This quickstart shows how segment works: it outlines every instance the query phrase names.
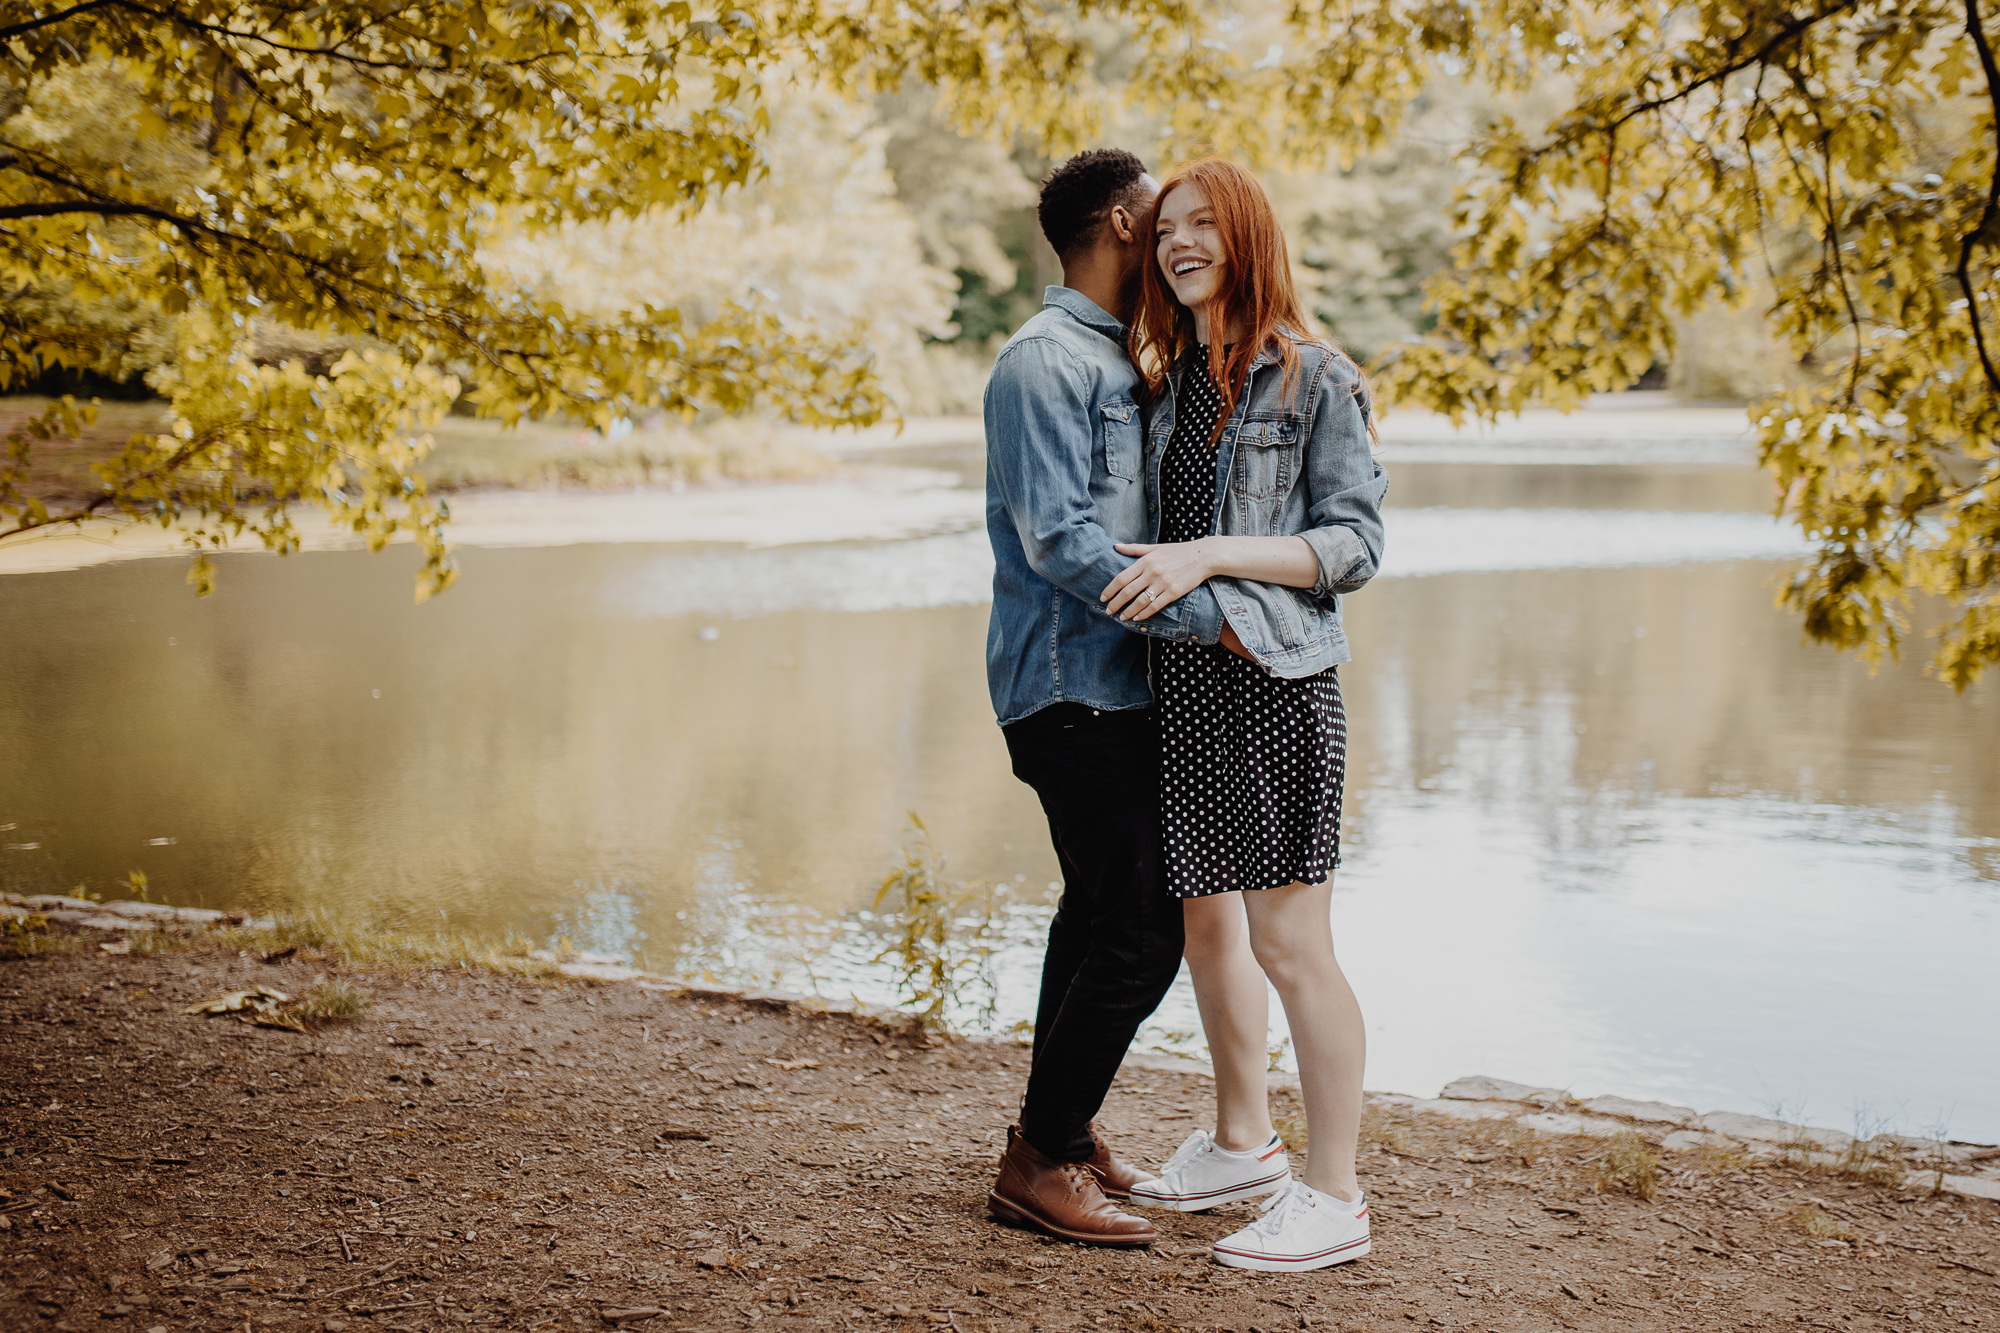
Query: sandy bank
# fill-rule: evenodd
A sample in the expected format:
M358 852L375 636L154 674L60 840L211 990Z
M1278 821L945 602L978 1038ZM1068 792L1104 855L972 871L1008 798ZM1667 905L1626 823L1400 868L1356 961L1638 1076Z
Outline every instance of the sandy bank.
M750 548L902 539L975 530L983 521L981 478L935 468L900 466L893 461L900 450L979 447L983 435L977 419L945 417L856 432L798 432L796 437L847 462L840 474L821 480L672 489L461 492L451 496L450 540L461 548L555 546L601 543L729 545ZM1455 428L1434 413L1398 412L1384 426L1384 457L1390 462L1600 463L1614 461L1669 463L1748 462L1747 426L1741 409L1622 406L1566 415L1537 410L1496 425ZM172 531L105 520L0 544L0 574L53 572L119 561L188 554L179 536ZM301 510L299 525L307 551L360 549L361 541ZM1586 551L1598 544L1587 535L1570 544Z

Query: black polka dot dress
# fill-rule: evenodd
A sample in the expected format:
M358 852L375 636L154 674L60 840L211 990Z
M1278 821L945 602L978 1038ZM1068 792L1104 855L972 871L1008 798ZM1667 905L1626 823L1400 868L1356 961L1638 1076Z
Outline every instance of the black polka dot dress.
M1326 881L1337 864L1347 728L1335 669L1302 679L1280 679L1223 647L1153 641L1153 684L1162 722L1164 839L1169 892L1180 898ZM1174 428L1161 463L1161 542L1192 541L1209 535L1215 496L1216 453L1210 443L1222 399L1206 372L1206 353L1198 348L1181 375Z

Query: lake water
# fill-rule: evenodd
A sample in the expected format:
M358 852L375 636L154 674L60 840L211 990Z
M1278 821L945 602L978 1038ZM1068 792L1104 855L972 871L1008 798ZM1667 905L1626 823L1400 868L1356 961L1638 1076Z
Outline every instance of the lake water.
M465 550L456 589L413 608L408 551L225 557L216 596L195 600L174 559L0 578L8 647L0 662L0 879L10 890L119 892L128 871L144 870L158 900L281 909L326 906L396 921L629 953L650 967L892 999L863 910L916 810L960 874L1009 885L997 1015L1002 1027L1032 1012L1037 934L1056 869L1035 799L1011 778L983 688L985 539L963 531L903 541L762 549L625 544ZM1955 696L1910 665L1879 672L1807 644L1771 596L1797 540L1764 518L1768 487L1732 441L1619 447L1615 439L1584 450L1392 449L1391 569L1346 605L1356 660L1342 671L1351 728L1346 854L1333 909L1343 958L1369 1016L1371 1087L1422 1093L1469 1072L1855 1126L2000 1139L2000 681ZM1199 1049L1185 978L1141 1041L1168 1049ZM979 478L976 447L897 451L894 460Z

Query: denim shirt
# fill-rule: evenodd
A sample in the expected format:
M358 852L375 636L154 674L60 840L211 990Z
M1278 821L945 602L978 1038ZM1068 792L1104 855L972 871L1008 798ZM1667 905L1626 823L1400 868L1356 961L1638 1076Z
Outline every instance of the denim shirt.
M1264 350L1251 360L1245 387L1217 440L1211 532L1222 535L1301 536L1313 550L1320 569L1311 590L1219 576L1207 581L1244 646L1269 675L1291 678L1313 675L1351 659L1340 613L1340 595L1360 589L1378 572L1385 547L1382 508L1389 479L1372 454L1368 432L1369 407L1355 363L1324 345L1293 338L1300 361L1288 384L1279 358ZM1146 411L1148 452L1146 472L1149 513L1158 513L1160 460L1172 435L1180 375L1204 371L1183 361Z
M1008 341L997 360L983 400L987 453L987 527L996 566L987 647L988 678L994 711L1003 726L1060 701L1113 711L1150 705L1145 636L1214 644L1224 623L1216 594L1205 585L1143 621L1121 621L1104 611L1099 593L1134 560L1113 550L1114 543L1147 541L1150 529L1143 472L1144 435L1137 399L1138 374L1126 355L1124 326L1072 288L1050 286L1043 307Z

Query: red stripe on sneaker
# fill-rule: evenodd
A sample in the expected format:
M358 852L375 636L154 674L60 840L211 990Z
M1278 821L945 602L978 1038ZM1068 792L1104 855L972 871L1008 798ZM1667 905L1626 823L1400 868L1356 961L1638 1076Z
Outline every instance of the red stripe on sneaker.
M1266 1160L1280 1152L1284 1151L1284 1145L1282 1140L1277 1140L1269 1150L1259 1155L1259 1160Z
M1201 1193L1173 1194L1156 1193L1136 1186L1133 1192L1136 1197L1171 1199L1184 1201L1204 1199L1240 1190L1253 1189L1289 1178L1289 1169L1257 1180L1236 1183Z
M1369 1237L1365 1236L1334 1247L1303 1255L1276 1255L1227 1247L1218 1242L1212 1248L1218 1252L1234 1254L1276 1263L1303 1263L1340 1253L1368 1242Z

